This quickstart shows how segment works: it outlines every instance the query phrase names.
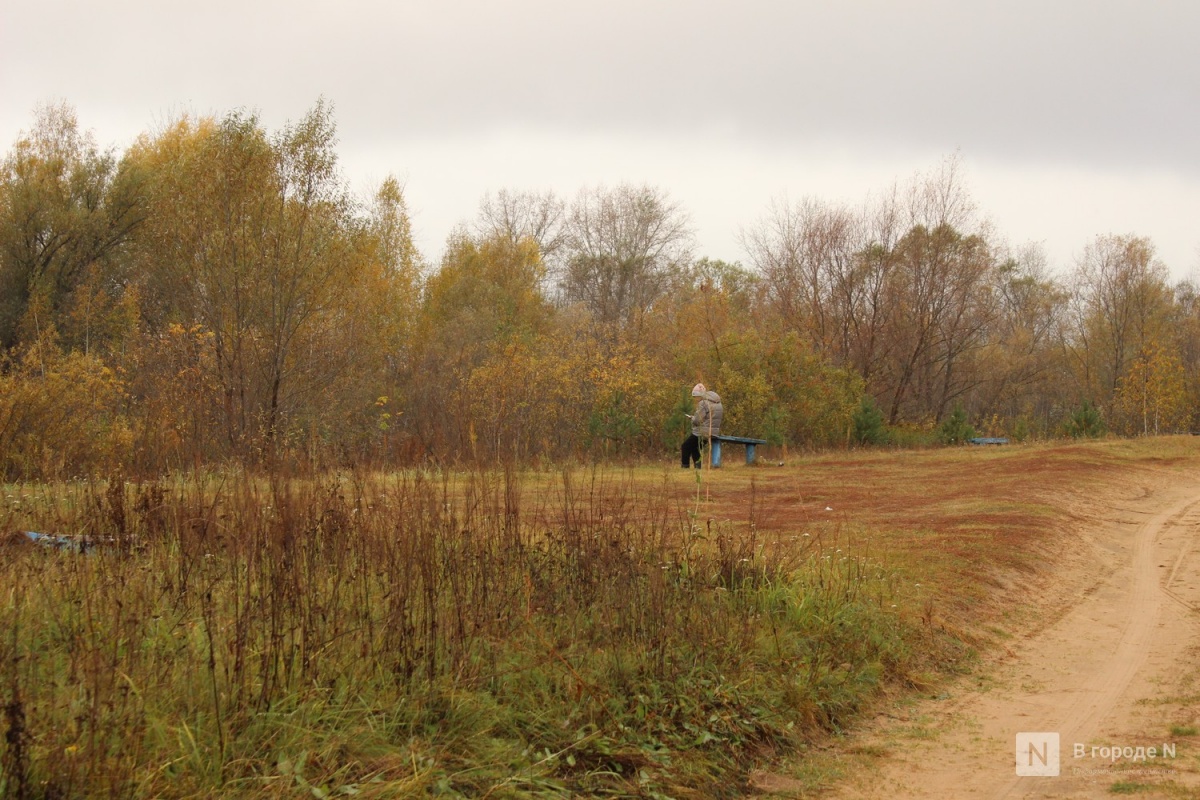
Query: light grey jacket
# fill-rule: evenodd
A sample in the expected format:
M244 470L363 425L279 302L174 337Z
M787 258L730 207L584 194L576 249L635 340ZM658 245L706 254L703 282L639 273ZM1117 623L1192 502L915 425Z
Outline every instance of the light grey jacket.
M713 391L707 391L697 406L696 412L692 417L692 433L700 438L719 435L723 412L723 407L719 395Z

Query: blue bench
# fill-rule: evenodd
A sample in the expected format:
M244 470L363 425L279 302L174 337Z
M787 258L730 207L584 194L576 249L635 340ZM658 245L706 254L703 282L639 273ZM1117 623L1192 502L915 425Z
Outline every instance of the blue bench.
M712 468L719 468L721 464L721 449L722 443L743 444L746 448L746 462L748 466L755 462L756 446L762 444L767 444L767 440L743 437L717 435L712 438Z
M1009 442L1008 438L996 437L976 437L968 440L969 443L975 445L1001 445L1008 444Z

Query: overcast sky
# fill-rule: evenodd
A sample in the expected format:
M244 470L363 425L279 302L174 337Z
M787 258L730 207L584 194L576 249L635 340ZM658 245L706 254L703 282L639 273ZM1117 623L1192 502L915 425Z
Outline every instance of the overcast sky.
M502 0L343 0L339 2L228 0L182 3L165 0L0 0L0 140L6 152L41 102L66 101L103 144L120 147L182 113L221 115L238 107L257 111L270 129L300 117L322 96L334 104L343 170L355 188L364 192L389 173L404 180L420 248L434 260L453 225L474 216L483 193L503 188L553 190L569 198L583 186L647 183L662 187L691 214L700 255L746 262L736 235L760 217L773 198L810 196L855 203L958 152L976 204L1010 243L1042 242L1053 266L1062 271L1096 234L1131 233L1149 237L1176 279L1200 270L1200 2L1193 0L1005 0L847 0L774 2Z

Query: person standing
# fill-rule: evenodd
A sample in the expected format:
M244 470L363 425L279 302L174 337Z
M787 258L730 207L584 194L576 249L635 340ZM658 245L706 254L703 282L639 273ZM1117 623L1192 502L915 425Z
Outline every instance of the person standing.
M686 468L694 465L698 470L701 465L700 460L702 443L706 446L711 444L711 438L719 435L723 412L723 408L720 397L716 392L707 390L701 382L694 386L691 394L696 402L695 412L691 417L691 432L681 445L681 467Z

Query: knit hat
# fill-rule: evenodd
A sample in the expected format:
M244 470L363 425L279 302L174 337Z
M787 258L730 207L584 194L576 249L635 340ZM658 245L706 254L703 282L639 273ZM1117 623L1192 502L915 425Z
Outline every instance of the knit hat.
M697 383L693 388L691 394L694 397L703 397L706 392L705 386L701 383Z

